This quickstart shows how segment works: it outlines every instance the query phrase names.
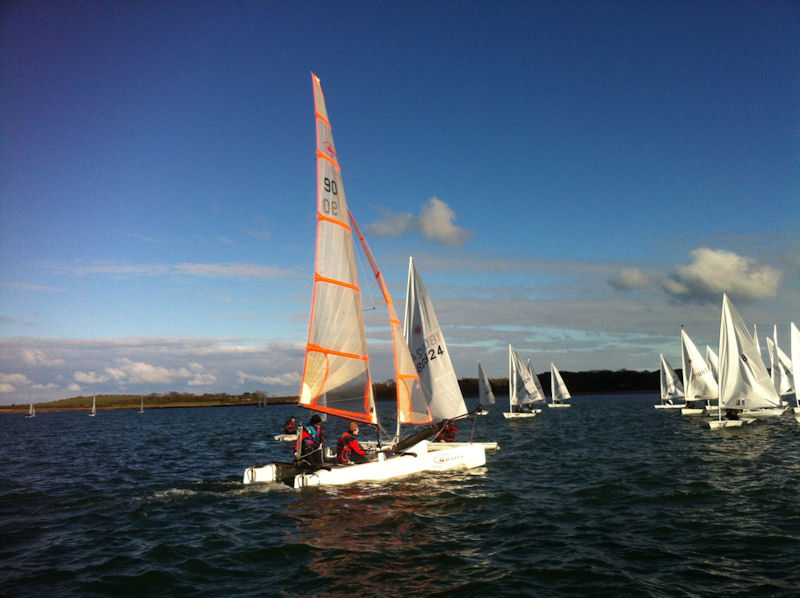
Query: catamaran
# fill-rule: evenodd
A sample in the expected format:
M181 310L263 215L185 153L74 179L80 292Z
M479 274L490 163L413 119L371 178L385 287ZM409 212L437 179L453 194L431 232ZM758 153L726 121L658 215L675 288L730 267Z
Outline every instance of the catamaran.
M779 408L779 398L760 355L760 351L741 316L724 293L721 319L719 349L719 395L718 418L709 421L709 426L713 429L738 426L754 422L752 415L762 409L764 413Z
M95 417L96 415L96 396L93 396L92 406L90 411L89 414L90 417Z
M495 396L488 377L485 372L480 362L478 362L478 377L479 399L479 403L481 407L479 414L482 415L487 415L489 412L484 406L488 404L491 405L495 404Z
M509 412L503 412L505 419L531 418L541 413L542 409L533 408L534 403L545 401L543 393L534 382L534 374L518 356L513 346L509 343Z
M717 400L719 395L718 382L696 346L684 329L681 328L681 349L684 396L687 406L681 409L682 415L704 415L713 400Z
M555 364L551 361L551 395L552 393L551 403L548 403L548 407L553 408L566 408L571 407L571 404L565 402L571 398L571 396L563 379Z
M402 440L378 447L374 452L374 460L365 463L338 465L328 462L321 466L303 460L296 445L295 461L291 463L270 463L245 469L243 483L280 481L294 487L347 484L358 481L378 481L430 471L480 467L485 464L485 447L477 443L429 452L427 440L441 429L445 421L432 425L433 419L389 293L376 261L346 203L342 178L320 81L312 74L315 108L317 156L317 243L311 313L299 405L316 411L378 427L379 421L374 398L353 235L357 235L387 306L394 353L397 424L426 425L423 429Z
M412 256L409 263L403 332L434 421L464 419L469 415L433 304L429 294L417 269ZM428 448L444 448L462 444L456 442L435 442ZM483 442L485 450L497 449L497 442ZM399 438L399 430L395 438Z
M674 402L684 397L684 390L681 381L674 370L664 356L660 353L660 387L661 403L654 406L657 409L681 409L686 406L684 402L678 403Z

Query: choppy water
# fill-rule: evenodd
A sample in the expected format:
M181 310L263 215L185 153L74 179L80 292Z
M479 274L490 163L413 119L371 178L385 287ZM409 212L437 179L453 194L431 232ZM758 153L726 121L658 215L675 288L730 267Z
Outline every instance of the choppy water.
M330 489L295 490L273 485L242 486L242 471L249 465L287 456L289 447L270 438L294 407L179 409L99 413L95 419L79 414L0 415L0 595L12 596L50 595L333 596L721 596L742 595L797 596L800 592L800 427L791 416L734 430L710 431L703 421L654 410L655 395L579 396L570 410L548 410L535 420L507 423L498 406L478 423L479 436L499 441L502 450L488 453L485 469Z

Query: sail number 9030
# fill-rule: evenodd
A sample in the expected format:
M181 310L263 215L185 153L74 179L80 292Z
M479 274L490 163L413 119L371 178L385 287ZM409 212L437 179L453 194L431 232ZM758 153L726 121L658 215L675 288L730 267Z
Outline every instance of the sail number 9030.
M339 207L338 200L325 197L322 200L322 211L333 216L339 216ZM326 192L335 196L338 195L338 186L335 180L325 177L323 180L323 187Z

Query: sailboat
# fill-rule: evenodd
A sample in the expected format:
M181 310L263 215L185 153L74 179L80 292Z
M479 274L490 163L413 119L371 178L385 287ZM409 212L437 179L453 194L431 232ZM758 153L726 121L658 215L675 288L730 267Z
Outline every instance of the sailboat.
M790 348L796 404L794 412L798 422L800 422L800 392L797 391L800 386L800 332L794 322L790 322Z
M323 413L378 427L379 421L374 397L355 254L354 233L358 239L387 305L394 355L397 424L417 424L426 426L407 438L375 449L374 460L365 463L338 465L328 462L321 466L309 463L297 454L294 463L274 463L246 468L243 483L280 481L296 488L308 486L345 484L360 481L378 481L429 471L478 467L485 464L485 449L477 443L428 452L427 440L441 429L445 422L432 425L433 419L389 293L376 261L346 203L342 178L320 81L312 74L316 123L317 165L317 239L311 313L299 402L300 406Z
M489 411L485 409L484 405L488 404L491 405L495 404L495 397L489 379L484 370L480 362L478 362L478 377L479 399L479 403L481 406L481 411L477 413L480 415L488 415Z
M458 381L431 298L416 267L413 257L410 257L408 275L403 332L426 398L433 420L447 420L452 421L466 417L468 413ZM429 448L441 448L461 444L454 442L435 442ZM485 449L497 449L497 442L483 443Z
M706 408L712 400L717 400L719 395L718 383L697 347L682 327L681 332L681 349L684 396L687 406L681 409L682 415L702 415L707 412ZM697 407L699 403L703 407Z
M518 356L513 346L509 343L509 412L503 412L505 419L531 418L541 413L541 409L532 408L535 402L544 402L544 395L534 382L534 375L528 367Z
M140 405L137 411L138 414L142 414L144 413L143 402L143 396L141 396L140 399Z
M571 398L571 396L563 379L555 364L551 362L551 390L552 396L551 403L547 404L549 408L566 408L571 407L571 404L564 402Z
M664 356L660 353L660 385L661 403L654 406L657 409L680 409L686 406L684 402L676 403L675 401L684 398L684 390L681 381L674 370Z
M29 408L28 412L25 417L28 418L34 418L35 416L35 410L34 406L32 402L29 403Z
M778 345L777 336L777 325L774 325L773 332L773 338L766 337L769 358L770 360L770 374L772 382L780 397L786 397L794 391L793 384L793 367L790 359ZM787 404L782 398L783 404Z
M90 411L88 415L91 417L95 417L96 415L96 396L93 396L92 406Z
M724 293L721 319L719 349L719 396L718 419L709 421L709 426L713 429L739 426L754 421L753 415L778 415L783 409L779 406L780 400L772 384L759 350L744 321ZM724 409L726 417L722 418Z

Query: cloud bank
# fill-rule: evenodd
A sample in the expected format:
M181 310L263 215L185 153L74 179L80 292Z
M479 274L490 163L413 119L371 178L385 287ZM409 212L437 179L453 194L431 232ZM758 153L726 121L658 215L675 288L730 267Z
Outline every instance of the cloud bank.
M456 215L453 209L445 202L433 196L420 210L420 215L416 219L411 213L396 214L385 212L381 221L371 224L367 229L374 235L390 238L394 238L410 232L420 231L426 239L437 244L460 247L473 236L472 232L459 227L454 223Z

